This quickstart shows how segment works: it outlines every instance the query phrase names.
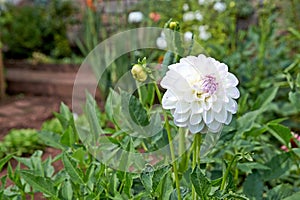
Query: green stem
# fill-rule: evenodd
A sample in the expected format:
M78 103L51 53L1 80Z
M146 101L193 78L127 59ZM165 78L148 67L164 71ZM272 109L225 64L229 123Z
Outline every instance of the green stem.
M227 168L223 177L220 189L223 190L225 189L225 186L228 175L233 164L238 156L239 155L235 155L229 164Z
M193 156L192 165L192 169L194 170L197 164L200 168L200 153L202 137L201 133L197 133L196 135L195 133L193 145L192 147L193 149ZM192 186L192 200L196 200L198 197L196 192L194 186Z
M176 188L177 190L178 200L181 200L180 186L178 173L175 156L173 142L172 144L172 139L170 125L169 123L167 114L164 109L162 110L165 122L166 129L168 137L168 141L169 141L171 157L172 161L172 165L174 173L175 179ZM161 105L162 102L162 99L160 91L155 81L154 83L155 89L158 99Z

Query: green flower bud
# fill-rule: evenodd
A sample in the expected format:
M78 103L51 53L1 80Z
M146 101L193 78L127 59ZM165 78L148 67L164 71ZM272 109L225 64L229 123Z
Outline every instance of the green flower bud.
M144 82L147 78L147 74L143 67L141 66L143 65L137 64L136 64L132 67L131 72L134 78L135 79L140 82Z

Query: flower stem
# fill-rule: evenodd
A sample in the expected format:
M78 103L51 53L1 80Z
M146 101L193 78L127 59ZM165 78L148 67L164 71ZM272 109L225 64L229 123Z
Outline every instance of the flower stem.
M224 190L225 188L226 178L227 180L228 175L233 164L238 156L239 155L235 155L229 164L222 179L220 190Z
M171 157L172 161L172 165L174 173L175 179L176 188L177 192L178 200L181 200L180 186L178 172L175 158L174 147L172 141L171 131L170 126L168 119L167 112L166 114L165 110L162 110L165 122L166 129L168 137L168 141L169 141ZM161 105L162 102L162 99L160 91L155 81L154 83L155 89L158 99Z
M193 156L192 165L192 169L194 170L197 164L200 168L200 153L202 137L201 133L197 133L196 135L195 133L193 145L192 147L193 149ZM198 198L194 186L192 188L192 200L194 200Z

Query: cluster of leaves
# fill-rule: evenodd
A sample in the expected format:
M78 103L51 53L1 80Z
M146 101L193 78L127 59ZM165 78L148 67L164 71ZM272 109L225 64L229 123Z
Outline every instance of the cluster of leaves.
M39 149L43 149L44 145L42 141L40 141L38 135L37 130L33 129L11 129L0 143L0 156L1 158L5 156L5 155L14 154L18 156L29 154L29 155L33 153L35 150Z
M1 27L1 35L3 43L7 46L7 50L4 54L8 57L19 58L29 58L33 52L41 52L47 55L50 55L55 58L59 58L69 56L71 55L71 50L67 35L68 25L74 20L72 17L74 13L74 5L69 1L60 1L56 0L44 5L42 4L35 4L31 6L25 6L19 7L8 4L7 3L5 12L0 13L4 22Z

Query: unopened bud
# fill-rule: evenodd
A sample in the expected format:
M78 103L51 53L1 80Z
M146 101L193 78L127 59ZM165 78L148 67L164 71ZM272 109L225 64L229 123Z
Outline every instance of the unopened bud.
M171 22L170 23L169 25L170 29L174 29L178 26L178 22L173 22L175 21Z
M136 64L132 67L131 72L134 78L135 79L140 82L144 82L147 78L147 74L143 67L141 66L143 65L137 64Z

